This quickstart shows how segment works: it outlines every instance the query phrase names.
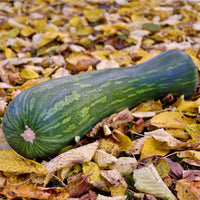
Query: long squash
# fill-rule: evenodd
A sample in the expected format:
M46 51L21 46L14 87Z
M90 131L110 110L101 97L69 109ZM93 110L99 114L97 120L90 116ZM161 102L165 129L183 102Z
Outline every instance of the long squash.
M153 99L157 99L171 93L175 96L179 96L184 94L186 98L191 96L195 92L198 76L196 67L191 58L186 54L179 50L170 50L160 54L147 62L145 62L131 67L101 70L89 72L82 74L50 80L32 87L26 90L13 99L6 111L3 120L3 129L6 139L13 149L23 156L30 158L45 158L49 156L54 155L73 140L75 136L83 137L95 124L103 118L121 110L127 107L130 108L135 106L140 103Z

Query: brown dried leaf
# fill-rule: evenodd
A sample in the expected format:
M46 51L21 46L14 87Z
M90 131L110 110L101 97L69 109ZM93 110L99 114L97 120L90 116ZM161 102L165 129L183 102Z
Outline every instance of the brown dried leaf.
M44 163L44 167L46 168L49 173L51 173L68 166L75 164L87 162L91 160L96 150L99 145L99 142L95 142L70 150L59 155L48 162L46 163Z

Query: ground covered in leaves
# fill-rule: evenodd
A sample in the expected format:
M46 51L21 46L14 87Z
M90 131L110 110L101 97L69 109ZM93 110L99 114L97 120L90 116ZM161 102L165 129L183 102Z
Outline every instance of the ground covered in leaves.
M99 200L138 199L166 199L195 200L200 199L200 146L199 139L200 127L199 123L200 103L198 87L197 92L191 100L185 101L183 96L177 99L169 96L161 100L147 102L139 105L131 110L126 109L110 116L95 126L81 141L77 141L76 145L69 146L58 156L47 161L34 161L23 158L10 149L3 135L2 126L0 128L0 199L81 199ZM64 76L68 76L89 71L109 68L126 67L143 62L168 49L181 49L191 56L198 69L200 69L200 11L200 2L196 0L181 1L177 0L100 0L59 0L33 1L26 0L24 1L5 1L0 3L0 124L2 121L6 108L12 99L22 91L36 84L52 79Z

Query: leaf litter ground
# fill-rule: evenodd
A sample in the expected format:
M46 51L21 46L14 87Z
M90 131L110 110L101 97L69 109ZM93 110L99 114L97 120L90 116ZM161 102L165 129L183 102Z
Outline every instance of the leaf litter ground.
M32 161L22 157L11 150L4 137L1 126L0 131L0 194L2 199L81 199L102 200L129 199L188 199L193 200L200 199L200 174L199 111L199 88L192 99L185 101L183 96L175 100L170 95L162 100L145 102L130 110L126 109L119 113L115 113L97 124L81 141L78 137L75 142L63 149L60 155L47 161ZM126 67L143 62L168 49L177 48L182 50L191 56L198 69L200 69L200 22L200 5L199 1L184 1L170 0L166 1L144 0L135 1L121 0L105 0L101 1L91 0L64 0L54 1L27 0L23 1L4 1L0 3L1 26L0 35L0 111L1 123L7 106L14 97L24 90L32 86L45 81L63 76L68 76L89 71L115 67Z

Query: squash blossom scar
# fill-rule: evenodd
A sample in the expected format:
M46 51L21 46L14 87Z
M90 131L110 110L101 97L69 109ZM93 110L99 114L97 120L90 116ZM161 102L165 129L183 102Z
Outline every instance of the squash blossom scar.
M25 125L26 130L21 134L20 134L24 139L25 141L30 142L33 144L33 142L35 139L35 133L27 126L29 125Z

